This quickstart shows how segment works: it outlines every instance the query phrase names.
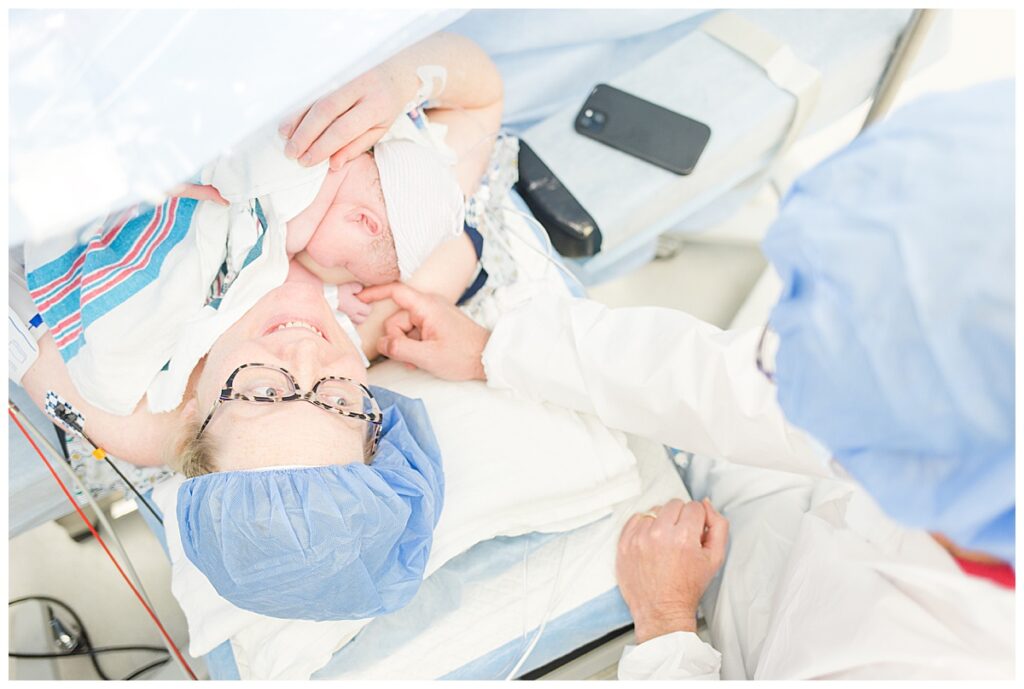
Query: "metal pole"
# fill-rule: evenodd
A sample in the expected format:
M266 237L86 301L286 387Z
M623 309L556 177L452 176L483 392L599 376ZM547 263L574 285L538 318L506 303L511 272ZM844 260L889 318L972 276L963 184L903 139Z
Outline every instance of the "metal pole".
M861 131L886 114L891 107L893 102L937 16L939 11L934 9L917 9L912 12L906 28L897 41L889 61L876 89L872 105L862 126Z

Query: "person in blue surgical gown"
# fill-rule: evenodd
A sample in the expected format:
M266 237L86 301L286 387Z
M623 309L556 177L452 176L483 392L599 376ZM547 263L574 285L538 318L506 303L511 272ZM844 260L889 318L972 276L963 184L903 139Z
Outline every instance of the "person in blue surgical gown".
M377 348L388 356L448 379L484 379L488 385L597 415L610 426L684 450L687 483L694 497L710 496L723 515L708 503L670 504L633 518L619 542L619 584L636 622L637 645L627 647L619 664L619 678L1006 678L1014 675L1014 360L1013 356L1014 136L1013 83L997 83L922 99L894 114L795 182L763 247L783 281L783 292L767 326L747 332L721 330L679 311L657 308L610 309L586 299L535 299L504 315L490 333L447 304L397 283L363 291L365 301L392 297L405 311L394 316ZM704 610L710 644L695 635L697 602ZM732 528L722 571L715 577L724 549L725 518Z

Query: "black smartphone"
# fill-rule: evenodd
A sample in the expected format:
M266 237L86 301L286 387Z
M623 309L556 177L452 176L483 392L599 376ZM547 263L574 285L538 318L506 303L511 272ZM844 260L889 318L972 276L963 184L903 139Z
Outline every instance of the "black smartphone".
M555 249L564 257L588 257L600 252L602 235L593 218L525 141L520 139L519 145L518 168L519 175L515 187L533 214L544 227Z
M693 171L710 137L711 129L705 124L605 84L598 84L592 91L576 117L574 127L578 133L676 174L687 175Z

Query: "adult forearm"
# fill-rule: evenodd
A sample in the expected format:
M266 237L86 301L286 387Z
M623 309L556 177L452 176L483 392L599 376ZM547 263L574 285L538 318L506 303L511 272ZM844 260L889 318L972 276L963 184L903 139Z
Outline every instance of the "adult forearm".
M510 388L531 399L550 402L596 415L611 427L693 452L740 463L818 475L830 475L826 466L814 456L805 436L787 424L775 398L775 390L753 365L758 332L724 332L681 311L649 307L610 309L586 299L534 299L500 319L483 354L489 385Z
M417 71L420 67L434 65L443 67L446 72L445 86L431 97L431 107L477 109L494 104L502 99L502 82L496 67L484 51L470 39L455 34L443 33L434 34L402 50L384 64L392 78L400 80L403 91L414 94L418 90L420 81Z
M136 410L129 416L119 416L102 410L89 403L77 390L51 336L48 332L39 342L39 357L22 379L22 385L31 398L41 409L45 409L47 391L54 391L85 416L85 431L90 438L108 452L121 459L140 465L158 465L163 463L161 452L161 440L165 431L162 424L166 415L153 415L145 409L145 399L141 402Z

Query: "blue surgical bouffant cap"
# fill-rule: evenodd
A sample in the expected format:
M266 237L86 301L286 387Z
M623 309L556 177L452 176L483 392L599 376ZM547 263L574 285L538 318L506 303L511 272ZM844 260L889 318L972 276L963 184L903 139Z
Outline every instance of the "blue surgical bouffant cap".
M290 619L334 620L367 618L397 610L410 601L420 586L443 503L444 487L440 452L423 403L376 387L372 390L383 412L382 438L373 463L214 473L186 480L178 490L177 514L184 553L222 596L237 607L267 616Z
M960 547L981 550L1013 563L1015 530L1014 421L1014 84L1002 82L920 99L864 133L850 145L800 178L787 196L778 219L767 235L763 248L784 281L783 295L771 315L771 325L781 338L775 366L779 400L789 420L817 437L892 517L908 525L945 534Z

